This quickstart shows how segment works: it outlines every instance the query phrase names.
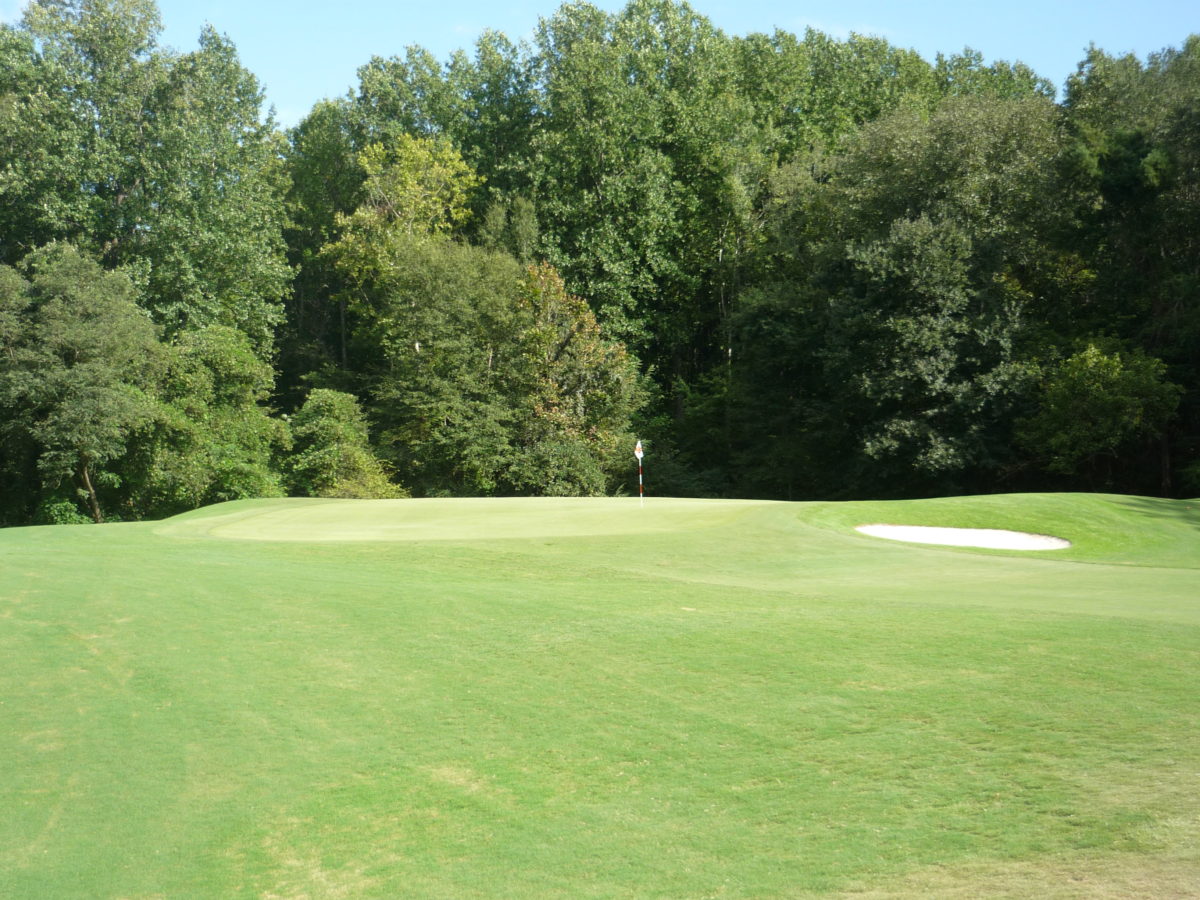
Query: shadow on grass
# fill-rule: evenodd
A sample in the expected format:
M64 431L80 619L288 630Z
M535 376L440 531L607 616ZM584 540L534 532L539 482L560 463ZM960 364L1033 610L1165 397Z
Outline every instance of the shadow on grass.
M1200 529L1200 499L1186 500L1179 500L1130 496L1117 496L1112 498L1115 504L1140 515L1160 520L1173 522Z

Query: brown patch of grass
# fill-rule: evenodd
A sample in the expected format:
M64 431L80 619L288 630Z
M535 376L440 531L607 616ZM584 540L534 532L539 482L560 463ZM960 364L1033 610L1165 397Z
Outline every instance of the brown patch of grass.
M867 885L842 893L857 900L878 900L919 897L935 897L953 900L982 897L995 898L1037 898L1041 900L1124 900L1135 897L1157 900L1185 900L1200 897L1200 816L1183 816L1160 820L1143 827L1140 839L1156 848L1150 852L1057 855L1020 861L975 861L957 865L920 867L883 887Z
M24 734L21 738L21 743L31 746L39 752L48 753L61 750L66 746L60 729L46 729Z
M474 793L485 791L488 787L486 780L480 777L468 768L463 766L445 765L446 766L431 767L426 770L433 780L464 789L467 793Z
M930 867L913 872L887 888L871 888L846 892L844 896L868 900L933 896L949 900L984 897L995 898L1020 898L1037 897L1041 900L1117 900L1121 898L1154 898L1158 900L1183 900L1200 896L1200 860L1127 854L1107 857L1079 857L1028 862L974 864L952 867Z
M312 835L308 833L311 823L294 819L280 830L266 837L262 843L272 862L273 885L262 893L263 900L340 900L365 896L380 880L365 873L366 866L361 864L330 866L322 857L320 849L311 845Z

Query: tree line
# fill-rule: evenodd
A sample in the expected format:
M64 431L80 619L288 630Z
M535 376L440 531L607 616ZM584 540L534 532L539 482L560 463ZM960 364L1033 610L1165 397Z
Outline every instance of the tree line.
M161 48L154 0L34 0L21 21L0 30L0 524L159 516L219 500L286 494L350 497L607 493L628 488L633 435L642 436L659 493L792 499L906 496L1036 489L1186 494L1200 488L1200 37L1142 60L1091 48L1061 92L1021 63L987 63L973 50L927 59L875 37L784 33L727 36L684 2L635 0L615 14L575 1L542 20L528 43L489 33L443 62L419 47L365 62L346 97L319 102L294 129L280 130L230 41L210 28L188 54Z

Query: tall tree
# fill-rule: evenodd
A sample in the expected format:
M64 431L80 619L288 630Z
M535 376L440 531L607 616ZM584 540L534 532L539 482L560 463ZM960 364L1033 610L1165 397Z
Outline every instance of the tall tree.
M811 362L792 364L805 383L742 385L742 392L767 391L746 406L755 411L778 394L781 409L797 409L803 428L793 424L779 439L800 442L801 448L775 451L782 457L827 469L836 457L843 487L853 492L957 491L991 482L1012 461L1012 422L1029 401L1056 308L1075 289L1072 260L1060 260L1045 236L1061 228L1055 217L1070 215L1069 204L1056 204L1055 160L1063 142L1053 103L1043 98L1014 100L979 96L946 98L930 117L900 110L863 129L838 157L810 159L798 167L776 212L783 269L800 282L772 287L749 308L744 327L760 334L769 324L758 317L784 315L794 354L806 354ZM747 371L757 379L768 366L751 343ZM748 421L748 434L761 435L753 421Z
M1087 479L1083 483L1092 490L1112 487L1112 467L1132 442L1159 439L1177 404L1181 388L1165 380L1165 365L1138 349L1130 353L1106 352L1092 343L1047 373L1042 384L1037 412L1018 423L1018 438L1034 458L1052 472L1070 476L1081 470Z
M231 326L212 325L182 333L166 349L168 365L158 390L159 410L153 424L136 439L119 472L124 483L123 502L131 518L165 516L211 503L240 499L283 495L279 456L289 445L287 423L272 416L268 403L275 372L257 356L246 335Z
M361 165L368 174L358 211L338 218L340 236L326 250L348 286L347 299L353 324L351 364L357 386L370 398L368 410L377 427L381 449L405 483L418 493L601 492L608 484L607 460L638 399L633 365L621 347L606 341L586 304L568 294L554 271L544 267L527 276L512 256L456 242L449 235L467 216L467 197L479 180L443 141L402 136L391 152L376 144L364 151ZM556 478L529 479L532 464L556 461Z
M287 465L293 491L308 496L360 499L384 499L407 496L402 489L391 483L382 465L371 450L367 423L357 399L352 395L327 389L312 390L292 420L294 446Z
M928 109L936 102L939 92L933 68L914 51L894 47L879 38L852 34L843 42L810 27L801 37L778 29L772 35L752 34L736 42L741 91L754 105L756 121L769 133L771 150L779 162L820 147L837 147L863 125L896 108Z
M1180 457L1188 491L1200 487L1200 305L1196 301L1200 272L1200 141L1197 137L1200 103L1200 36L1190 36L1181 47L1151 55L1144 65L1132 56L1112 57L1093 47L1069 82L1065 106L1073 142L1063 173L1090 201L1082 207L1075 244L1096 274L1089 304L1080 311L1091 334L1126 340L1167 363L1170 380L1185 387L1177 418L1161 444L1158 464L1164 489L1172 484L1173 455ZM1140 468L1151 468L1143 458Z
M982 52L965 47L962 53L938 54L934 73L941 93L949 96L984 95L1014 99L1040 96L1053 100L1056 94L1055 86L1023 63L996 62L990 65L984 64Z
M277 455L288 443L286 423L272 417L266 404L274 373L256 354L247 336L233 327L214 325L180 334L174 342L164 343L138 298L139 287L125 270L109 271L71 246L57 243L33 252L17 268L0 267L0 521L13 525L68 514L81 499L95 522L111 516L130 519L167 515L222 500L281 494Z
M568 293L563 278L548 264L528 267L516 297L515 357L511 363L507 391L517 409L513 457L508 466L506 481L513 490L550 495L594 495L604 493L614 482L615 467L626 459L630 440L630 416L642 403L642 391L636 368L623 345L606 337L587 302Z
M131 236L115 256L120 261L142 260L149 264L148 304L168 333L215 324L229 325L245 333L262 356L272 349L275 329L282 319L282 299L292 275L286 263L283 236L286 176L281 159L285 143L270 118L261 118L263 95L257 80L240 63L233 45L210 28L202 32L198 50L174 59L158 93L146 133L139 217L128 225Z
M547 257L562 271L570 287L589 299L603 322L628 341L666 384L692 379L728 352L728 318L745 270L753 264L761 233L756 204L770 164L765 134L740 86L735 43L685 3L637 0L612 17L586 4L568 5L541 24L536 37L544 116L534 141L534 195Z
M286 231L290 262L295 272L291 293L286 301L286 318L280 340L281 389L295 408L306 391L301 379L332 365L346 366L347 328L344 295L345 288L334 264L322 253L325 246L337 238L337 217L351 214L359 205L365 176L357 162L349 102L344 101L321 101L291 133L286 163L289 176L288 205L289 225Z
M168 333L220 322L244 331L262 354L269 353L288 279L282 239L284 185L279 138L270 119L261 118L262 94L255 79L239 63L233 46L210 29L201 34L199 50L181 56L158 47L159 17L154 0L34 0L19 26L0 28L0 144L12 161L0 183L1 253L10 264L48 240L69 240L100 255L108 267L132 264L145 272L143 302Z
M71 3L42 0L30 4L19 26L0 25L3 34L0 94L6 98L0 117L0 140L10 161L4 181L4 262L12 263L48 240L63 239L107 249L126 232L123 208L139 183L138 158L155 91L165 75L164 60L155 45L160 23L154 0L75 0Z
M56 245L31 254L23 266L27 279L8 268L0 272L0 320L4 321L0 355L0 410L8 470L5 494L9 515L19 522L32 513L34 505L59 496L69 500L78 492L96 523L104 520L101 497L105 490L120 486L115 466L125 455L141 430L148 429L159 413L157 390L167 359L154 327L136 302L136 288L125 273L105 273L97 264L66 245Z

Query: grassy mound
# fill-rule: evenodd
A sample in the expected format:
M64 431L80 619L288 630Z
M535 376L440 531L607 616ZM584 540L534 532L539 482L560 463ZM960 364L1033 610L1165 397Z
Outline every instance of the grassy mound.
M1200 700L1200 504L1082 494L858 504L604 500L261 501L226 504L154 524L2 530L0 556L0 897L792 897L823 894L906 895L1184 896L1200 882ZM1024 530L1069 538L1072 548L1046 555L900 544L855 534L854 525L869 522Z
M683 531L720 526L732 521L748 509L769 505L752 501L728 501L718 504L700 500L656 499L647 510L626 499L582 498L474 498L470 499L388 500L285 499L221 504L171 519L157 529L160 534L176 536L202 535L234 539L300 542L466 540L493 538L521 539L560 536L628 535Z

